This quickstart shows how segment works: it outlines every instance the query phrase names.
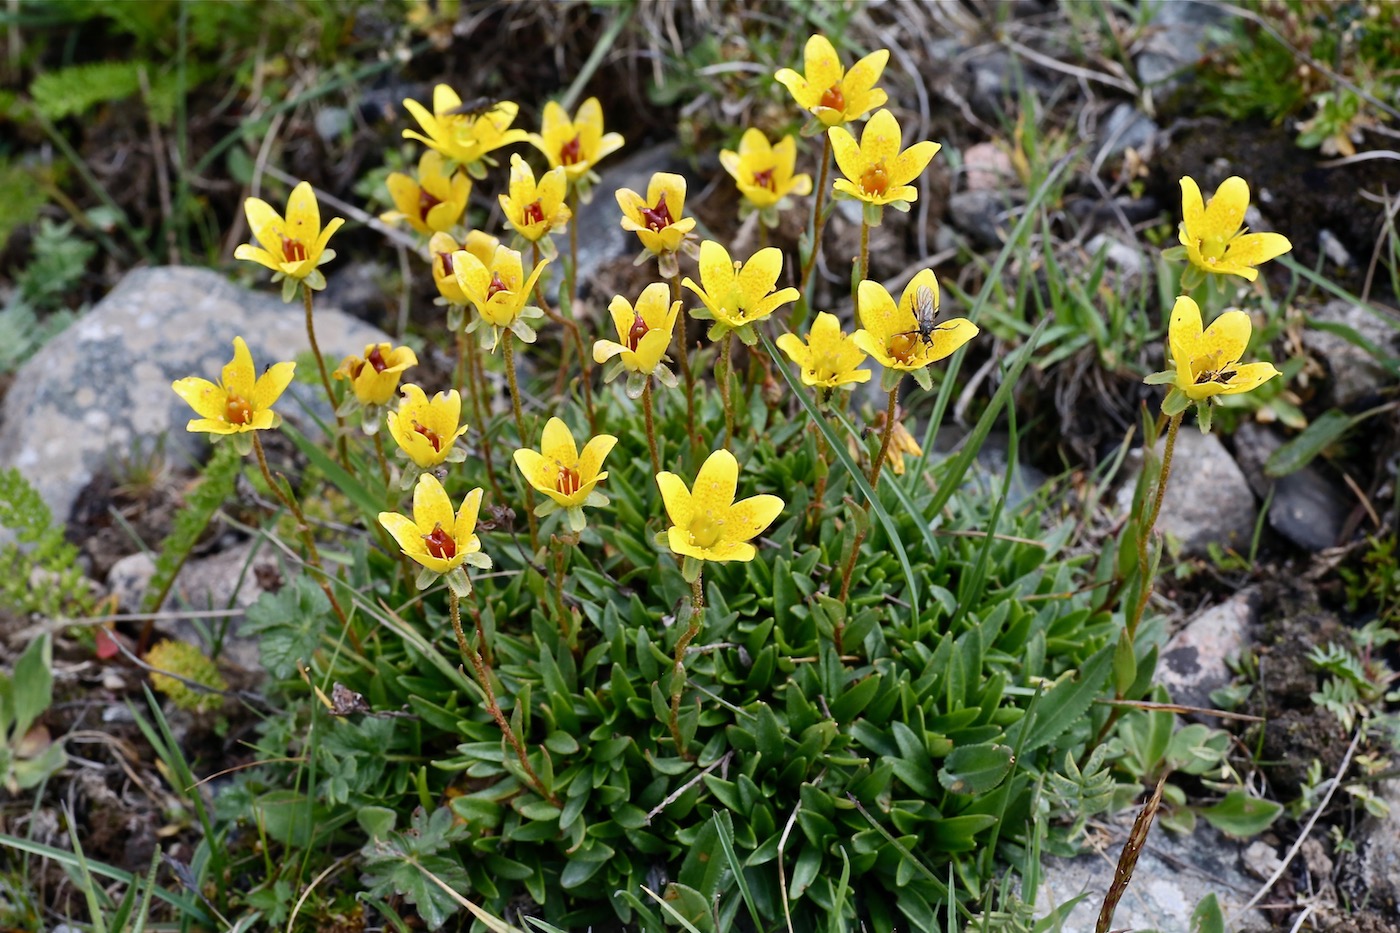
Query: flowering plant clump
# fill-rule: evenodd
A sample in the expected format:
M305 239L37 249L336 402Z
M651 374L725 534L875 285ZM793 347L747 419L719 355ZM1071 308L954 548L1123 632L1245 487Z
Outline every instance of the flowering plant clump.
M334 218L322 228L318 202L310 184L301 181L290 194L285 218L259 197L245 200L245 213L250 230L260 246L241 244L235 251L235 258L255 262L274 271L273 282L283 281L283 301L292 301L300 284L314 290L324 290L327 281L317 267L334 260L336 253L326 247L331 237L344 223L343 218Z
M888 392L900 372L910 372L924 389L932 388L927 366L950 355L974 337L980 330L967 319L959 317L938 323L939 295L937 280L931 270L921 270L906 286L897 305L882 285L872 281L861 281L858 291L858 311L862 327L851 336L855 345L878 361L886 369L885 388Z
M385 181L396 210L382 214L380 219L388 223L407 222L412 229L426 236L451 230L461 218L466 208L471 190L471 180L465 173L458 171L448 173L444 156L434 150L429 150L423 154L420 160L417 179L402 173L391 173Z
M617 442L617 438L610 435L601 435L590 438L580 454L571 432L562 420L556 417L546 422L539 451L523 448L514 451L514 463L532 487L547 497L536 509L535 515L542 518L561 510L565 511L570 532L580 532L587 526L582 507L599 508L608 505L608 499L595 487L609 475L601 469L604 460Z
M790 195L805 196L812 192L812 180L809 174L795 174L796 154L796 139L788 134L775 145L770 144L763 131L751 127L742 134L737 151L721 150L720 163L735 181L744 200L741 217L754 210L759 211L763 223L769 227L777 227L778 212L789 205Z
M563 166L548 171L537 184L533 171L518 154L511 157L509 193L500 195L499 202L508 222L525 242L540 245L545 251L546 259L556 254L552 242L548 235L563 230L572 215L565 203L566 177Z
M417 356L411 348L404 346L394 348L390 342L366 345L363 356L348 355L333 374L336 379L351 381L352 393L344 403L345 413L357 407L364 410L363 426L368 434L378 430L379 408L394 397L404 370L418 364Z
M909 183L920 175L941 147L936 142L920 141L901 151L902 130L890 110L880 110L865 124L859 143L844 127L834 126L828 132L837 163L845 177L836 179L833 184L836 195L862 201L867 207L867 220L873 225L879 220L878 208L888 205L906 213L917 198L917 189Z
M1249 392L1281 373L1269 362L1242 363L1241 359L1248 345L1252 327L1249 316L1241 310L1227 310L1203 330L1199 305L1189 297L1181 296L1176 299L1169 322L1168 343L1174 368L1148 376L1148 384L1168 384L1172 387L1163 403L1163 412L1169 416L1177 415L1192 405L1196 405L1198 422L1203 433L1209 431L1211 423L1211 400L1218 396L1234 395Z
M696 477L693 488L688 488L680 477L670 472L657 473L656 481L672 524L665 534L665 541L672 552L687 558L688 576L699 572L698 562L751 561L758 551L751 541L771 524L783 510L784 502L780 497L765 494L735 501L739 467L736 458L728 450L717 450L708 457Z
M496 102L483 112L470 114L458 94L449 85L439 84L434 89L432 114L416 101L405 99L403 104L419 123L422 132L404 129L403 137L419 140L451 161L465 168L473 178L486 178L486 168L498 164L488 154L499 148L526 140L529 136L525 130L510 128L518 112L518 104L508 101Z
M1291 243L1286 237L1276 233L1245 233L1243 224L1250 197L1248 183L1237 175L1227 178L1207 203L1194 180L1188 176L1181 179L1183 220L1180 225L1179 238L1182 247L1167 251L1168 257L1189 259L1188 276L1183 278L1183 288L1194 288L1205 274L1237 275L1251 282L1257 278L1257 266L1291 250Z
M851 337L842 332L838 318L832 314L823 312L818 314L805 340L792 333L784 333L777 337L776 344L799 368L800 376L804 384L829 391L870 381L871 370L859 368L869 355Z
M547 259L535 265L528 278L524 275L522 257L518 251L503 246L497 248L488 264L466 250L453 254L452 260L459 287L481 317L468 326L469 332L481 327L487 328L481 335L481 344L494 352L503 331L508 330L525 343L534 343L537 334L528 322L544 316L544 310L528 303L532 297L536 284L547 264Z
M597 97L590 97L582 103L572 121L562 106L554 101L547 102L543 110L541 132L528 135L528 141L543 153L551 169L563 167L570 186L577 190L580 200L587 204L591 199L591 188L599 180L594 168L598 162L624 145L624 138L616 132L604 133L602 107Z
M833 127L861 118L872 110L885 104L888 98L885 91L874 86L880 79L889 57L889 50L882 49L865 56L848 70L843 70L839 56L829 40L819 34L810 37L805 45L803 74L786 67L775 73L776 80L788 89L799 106L811 114L822 127Z
M386 420L389 431L399 448L420 471L429 470L449 462L461 462L466 459L466 452L455 443L468 430L465 424L460 425L461 399L456 389L437 393L430 401L422 388L410 383L402 387L402 399L397 411L388 412ZM414 481L413 471L408 471L403 480L405 489Z
M680 175L668 173L655 173L650 180L645 198L630 189L619 189L616 193L616 200L623 214L621 224L624 229L636 233L644 248L636 261L638 265L650 256L655 256L659 264L661 277L669 279L678 272L677 254L685 244L687 235L695 228L695 218L683 217L686 194L686 179Z
M458 596L470 596L471 584L462 568L464 564L480 569L491 569L491 559L481 551L481 542L475 531L483 490L478 488L468 492L455 516L449 497L438 479L429 472L419 476L414 490L412 517L392 512L381 512L378 517L380 524L392 535L404 554L419 564L421 568L415 584L422 590L444 575L448 584Z
M644 289L635 306L622 296L615 296L608 308L618 337L618 341L600 340L593 345L594 362L601 364L615 361L604 373L605 381L611 381L623 372L628 372L627 395L634 399L640 397L648 378L653 377L667 387L675 387L678 382L676 375L665 365L666 354L681 308L681 302L669 300L670 291L664 283L656 283Z
M251 443L236 439L248 432L278 427L282 419L271 408L292 381L295 367L294 362L281 362L271 365L261 376L256 373L250 351L242 337L234 337L234 358L224 367L218 384L199 377L185 377L172 383L173 391L191 406L200 417L187 422L187 432L208 432L215 438L231 435L235 437L241 454L251 450Z
M773 291L782 272L783 258L780 249L771 247L760 250L745 263L734 262L725 248L715 241L707 240L701 244L699 260L701 285L686 276L681 285L695 292L705 307L692 311L690 316L700 319L711 319L715 322L710 331L710 339L717 340L732 331L748 346L757 345L758 339L752 325L765 319L782 305L796 300L799 296L797 289L789 287Z

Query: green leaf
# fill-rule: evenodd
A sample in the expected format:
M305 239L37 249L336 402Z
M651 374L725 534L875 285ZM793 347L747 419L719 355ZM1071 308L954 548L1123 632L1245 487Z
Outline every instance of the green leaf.
M1280 477L1299 471L1360 421L1336 409L1330 409L1312 421L1304 431L1281 446L1270 455L1265 463L1264 470L1269 476Z
M382 897L397 894L414 906L429 929L436 929L460 908L457 900L427 875L435 876L453 889L467 889L470 883L467 874L450 847L468 836L466 827L455 823L451 809L440 807L429 815L421 807L413 811L408 829L390 833L387 838L372 840L359 850L365 864L362 879L372 897Z
M1216 828L1231 836L1246 837L1258 834L1268 828L1283 810L1283 805L1276 802L1253 797L1243 790L1237 789L1229 792L1221 802L1201 810L1201 815Z
M0 718L13 718L13 731L10 738L15 741L22 739L33 724L50 705L52 698L52 648L49 633L43 633L29 644L16 663L13 680L10 686L13 716ZM0 736L0 742L7 737Z
M329 601L322 589L308 575L298 577L275 593L262 593L257 602L248 608L242 631L246 635L257 636L261 661L269 674L278 679L287 679L296 675L298 661L309 662L320 644L331 610Z
M1009 771L1013 762L1012 749L1005 745L989 743L959 747L947 756L938 774L939 783L953 794L971 794L984 793L993 789L1001 782Z
M1041 708L1022 747L1025 752L1030 752L1053 741L1083 717L1096 697L1106 684L1116 646L1108 645L1101 649L1087 661L1075 677L1063 680L1041 698ZM1008 741L1015 743L1020 731L1019 723L1008 730Z
M1216 894L1212 892L1200 901L1192 913L1189 927L1190 933L1228 933L1223 914Z

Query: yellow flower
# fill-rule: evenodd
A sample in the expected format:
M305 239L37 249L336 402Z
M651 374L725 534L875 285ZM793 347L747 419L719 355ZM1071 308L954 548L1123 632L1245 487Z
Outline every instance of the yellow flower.
M666 173L655 173L650 180L646 198L629 189L619 189L616 193L617 202L624 215L621 224L624 229L636 232L646 250L657 255L674 254L680 247L685 237L696 225L695 218L682 218L686 194L686 179L681 175Z
M433 113L429 114L422 105L412 100L404 100L404 105L415 118L427 135L407 129L402 132L403 137L416 139L463 166L475 177L484 177L485 171L481 164L488 154L498 148L525 140L528 135L523 129L508 129L518 113L518 105L509 101L500 101L482 114L454 113L463 109L459 95L444 83L435 87L433 98Z
M891 296L880 283L867 280L858 284L858 312L862 327L853 334L851 339L859 348L872 356L889 371L909 371L928 379L925 367L950 355L976 335L980 329L963 317L936 324L939 302L938 286L933 271L925 269L916 274L905 288L897 306Z
M475 566L490 566L490 561L481 551L481 542L475 531L483 490L479 488L470 491L463 500L460 509L454 514L451 501L438 479L432 473L423 473L418 478L414 493L412 518L393 512L381 512L378 517L380 524L392 535L404 554L435 574L447 574L468 562Z
M514 229L529 242L537 242L548 234L563 230L572 215L565 203L566 179L563 167L555 168L546 173L537 184L532 169L517 153L511 156L509 194L499 195L499 202L507 220Z
M720 163L735 180L740 192L751 205L760 210L777 206L788 194L803 196L810 194L812 187L811 175L804 174L794 175L796 155L796 141L792 135L786 136L775 145L771 145L762 131L756 128L748 128L741 138L738 151L721 150Z
M403 385L401 390L403 397L397 412L389 412L387 416L388 429L402 451L422 470L431 469L447 461L464 459L464 452L455 446L455 441L467 431L467 425L459 425L461 402L458 391L438 392L430 402L420 387L412 383Z
M1237 176L1229 177L1222 183L1208 203L1203 203L1201 192L1195 181L1188 176L1180 180L1183 198L1183 220L1180 225L1179 238L1191 263L1204 272L1237 275L1254 282L1258 274L1254 267L1291 250L1291 243L1285 236L1275 233L1244 233L1242 225L1249 203L1248 182Z
M725 329L737 329L747 345L756 342L751 330L740 330L767 317L782 304L796 300L800 294L797 289L789 287L773 292L782 270L782 252L774 246L759 250L744 264L733 262L727 250L716 241L706 240L700 246L699 269L703 288L687 276L681 284L699 297L714 320ZM712 332L711 338L723 335ZM705 315L692 312L693 316L700 317Z
M666 472L657 473L656 480L672 525L667 534L669 547L674 553L704 561L753 560L757 549L749 542L772 523L784 508L784 500L772 495L761 495L734 502L739 464L729 451L721 449L712 453L702 466L691 490L677 474Z
M337 379L350 379L355 398L362 404L369 406L386 404L394 395L404 370L419 363L415 353L411 348L404 346L394 348L388 343L366 345L363 357L347 356L333 374Z
M428 244L433 266L433 278L440 294L449 304L464 306L470 302L458 283L453 258L455 253L464 249L485 264L489 264L500 241L495 237L480 231L473 230L467 234L466 240L460 245L450 234L443 232L435 233Z
M582 506L600 507L608 504L606 497L596 491L596 486L609 475L601 469L604 460L618 440L609 434L591 437L580 454L570 431L562 420L556 417L548 421L543 432L540 452L525 447L515 451L514 460L521 473L532 487L552 500L537 507L536 514L544 517L559 509L567 511L571 530L575 532L582 531L585 525Z
M245 244L239 245L234 253L236 258L258 263L278 273L274 280L284 276L290 280L302 281L313 290L324 289L326 280L316 267L335 258L335 252L326 248L330 238L345 221L341 218L334 218L322 229L318 204L311 186L304 181L294 187L289 197L285 220L266 202L258 198L248 198L245 202L245 214L254 238L262 247Z
M624 138L616 132L604 134L602 109L597 97L591 97L581 104L572 122L561 105L553 101L547 102L543 110L541 133L529 135L528 141L545 155L551 168L564 167L569 183L574 184L587 176L599 160L624 146Z
M380 215L380 219L388 223L407 221L413 229L424 235L450 230L460 219L466 208L472 185L467 175L461 172L446 173L443 155L430 149L421 156L416 182L411 176L396 172L389 175L386 184L397 210Z
M614 296L609 309L619 341L601 340L595 342L593 350L594 361L600 364L617 357L622 368L631 373L643 376L655 375L666 385L675 385L675 376L662 364L681 308L681 301L669 301L669 287L664 283L654 283L643 290L634 308L622 295Z
M271 365L260 377L256 373L250 351L242 337L234 337L234 359L223 368L219 384L197 377L188 377L172 382L172 389L199 414L200 418L190 420L187 425L188 432L206 432L217 435L230 435L276 427L282 419L270 409L292 380L295 366L294 362L281 362Z
M901 152L901 129L897 120L889 110L879 110L868 122L862 131L859 145L844 127L834 126L828 132L838 166L846 177L835 180L833 187L838 193L876 205L906 203L917 200L917 190L909 183L921 173L941 147L937 142L921 141Z
M858 346L852 338L841 332L839 319L834 315L822 311L817 317L808 334L806 342L791 333L784 333L776 339L777 346L800 368L802 380L806 385L828 389L834 389L843 385L868 382L872 371L858 368L867 359L867 353Z
M453 262L459 286L465 295L476 308L482 320L496 329L509 328L526 342L534 341L534 333L521 319L533 316L542 316L542 311L532 315L525 313L536 283L548 261L542 261L535 266L527 280L524 275L521 253L502 246L497 248L488 265L475 255L464 250L453 254Z
M1232 395L1248 392L1281 373L1268 362L1241 363L1240 359L1248 345L1252 328L1249 316L1241 310L1226 311L1203 330L1199 305L1189 297L1181 296L1176 299L1169 324L1168 343L1175 370L1171 375L1174 386L1190 400L1198 402L1217 395Z
M825 126L831 127L859 118L887 101L885 90L873 87L880 78L889 56L888 50L878 50L861 59L848 71L843 71L839 57L829 40L820 35L812 35L807 42L804 51L804 75L786 67L775 73L775 79L788 89L799 106L811 113Z

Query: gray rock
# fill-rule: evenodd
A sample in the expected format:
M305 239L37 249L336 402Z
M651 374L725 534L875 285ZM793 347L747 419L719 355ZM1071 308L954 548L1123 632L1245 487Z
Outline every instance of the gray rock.
M222 367L232 358L232 338L243 335L259 368L305 351L308 347L301 308L283 304L271 285L253 293L231 284L215 271L187 268L162 268L134 270L93 309L32 357L19 371L0 411L0 468L15 466L42 495L56 516L66 518L79 491L100 471L139 441L147 442L167 432L166 456L175 461L193 462L207 454L208 436L183 430L193 413L171 390L173 380L193 374L217 380ZM317 342L329 357L362 352L365 344L388 339L383 333L324 305L316 310ZM289 398L277 410L294 423L301 410L295 399ZM320 391L301 391L300 398L315 398Z
M1194 833L1182 837L1155 826L1114 916L1112 929L1155 930L1164 933L1188 933L1192 911L1205 896L1215 893L1233 931L1271 930L1267 920L1257 911L1239 912L1258 886L1238 869L1239 848L1202 821ZM1082 894L1086 895L1057 929L1065 933L1090 933L1114 875L1115 866L1132 815L1121 821L1113 845L1103 854L1089 854L1070 859L1050 857L1043 860L1044 879L1036 899L1037 915L1044 916L1054 907Z
M181 604L193 610L247 609L265 592L255 571L257 565L274 560L271 549L260 539L254 539L204 558L192 559L181 569L172 588L172 604ZM242 617L233 617L222 641L221 658L245 670L261 670L257 641L239 637L237 627ZM165 630L178 639L203 644L200 628L217 630L224 622L220 619L205 619L198 626L188 619L181 618L164 624Z
M1339 334L1310 327L1303 331L1303 346L1321 359L1329 372L1332 400L1338 406L1349 406L1394 381L1372 354L1350 342ZM1396 356L1400 321L1383 321L1362 307L1340 300L1335 300L1319 307L1311 316L1311 321L1339 325L1349 328L1391 358Z
M1127 102L1121 102L1115 106L1099 128L1099 136L1102 141L1097 157L1099 161L1122 154L1129 149L1141 152L1150 146L1159 130L1158 125L1149 117Z
M1215 5L1201 0L1145 0L1143 7L1150 11L1151 29L1148 39L1135 61L1139 81L1147 87L1160 91L1174 89L1184 83L1184 77L1202 55L1216 45L1210 39L1210 27L1222 25L1228 20L1229 14Z
M117 612L139 612L147 588L156 568L154 559L146 552L138 552L122 558L112 565L108 573L107 584L109 593L117 599Z
M1144 253L1140 248L1124 243L1116 237L1105 233L1098 233L1085 244L1085 251L1092 257L1097 257L1101 251L1106 251L1106 257L1109 265L1128 276L1137 276L1143 272L1145 261Z
M1360 829L1358 837L1365 840L1360 847L1360 874L1365 886L1369 904L1373 909L1395 911L1400 903L1400 780L1389 779L1378 782L1375 788L1378 797L1388 805L1390 811L1384 818L1369 816Z
M1158 664L1156 679L1169 690L1173 703L1204 708L1213 707L1209 693L1228 685L1233 677L1227 662L1237 657L1246 645L1248 630L1257 618L1258 600L1254 590L1246 590L1217 605L1200 612L1169 640Z
M1332 480L1323 468L1314 463L1284 477L1274 478L1264 473L1264 465L1270 455L1283 444L1283 438L1272 428L1250 422L1242 424L1236 435L1237 461L1258 496L1266 500L1272 492L1267 518L1270 527L1300 547L1315 552L1337 545L1354 502L1340 482Z
M1006 214L1002 196L997 192L984 190L958 192L951 195L948 206L948 216L953 226L970 236L977 245L988 248L996 248L1002 244L1003 235L1012 226L1004 220Z
M1211 543L1239 549L1247 547L1252 537L1258 513L1254 495L1244 474L1214 434L1201 434L1193 424L1185 423L1179 430L1170 478L1157 529L1178 540L1184 555L1205 556ZM1129 456L1125 468L1125 479L1116 497L1119 511L1130 509L1136 478L1141 469L1141 450L1135 450ZM1157 445L1160 454L1164 439Z

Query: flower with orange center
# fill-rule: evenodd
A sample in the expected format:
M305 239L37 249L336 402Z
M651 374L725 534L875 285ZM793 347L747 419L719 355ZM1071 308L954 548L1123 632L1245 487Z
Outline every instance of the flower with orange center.
M838 166L846 177L834 180L833 187L836 194L874 205L889 205L906 212L910 202L917 200L917 189L910 184L925 168L941 147L935 142L921 141L901 152L901 127L890 111L881 109L863 127L859 144L843 126L832 127L828 132Z
M699 262L701 285L686 277L681 284L696 294L704 304L704 310L691 311L691 316L702 319L709 317L716 322L709 334L711 339L718 339L733 329L747 346L754 346L758 339L751 325L766 318L781 305L796 300L800 293L794 288L774 289L782 270L782 252L774 246L759 250L744 264L733 262L727 250L716 241L706 240L701 244Z
M544 429L539 452L525 447L515 451L514 460L519 470L532 487L548 498L536 508L536 516L545 517L561 509L566 512L570 530L576 534L584 529L586 521L582 510L584 506L601 507L608 504L607 498L595 488L609 474L601 469L604 460L618 440L609 434L591 437L580 454L571 432L562 420L556 417L549 420Z
M662 278L671 278L678 268L676 255L696 223L694 218L683 217L686 193L686 179L681 175L666 173L655 173L650 180L645 198L630 189L619 189L616 193L617 202L623 213L621 224L623 229L636 232L646 252L658 257Z
M499 202L509 224L528 242L537 243L546 248L546 257L553 253L553 245L546 235L562 231L572 216L570 210L565 203L566 177L563 167L555 168L544 174L538 183L530 167L517 153L511 156L509 193L500 195Z
M701 561L750 561L756 556L756 547L750 542L776 519L784 507L783 499L772 495L759 495L735 502L739 468L736 457L723 448L712 453L701 467L692 489L675 473L661 472L655 477L672 525L667 532L667 542L671 552Z
M380 219L388 223L406 222L416 231L425 235L450 230L461 218L466 208L471 189L471 181L465 173L459 171L448 174L443 156L436 151L430 150L423 154L420 160L417 180L403 173L391 173L385 181L397 210L380 215Z
M435 87L431 114L418 102L405 99L404 105L419 123L423 131L403 130L403 137L418 140L465 168L473 178L485 178L485 166L497 164L488 154L498 148L525 140L528 135L523 129L509 129L518 112L518 105L509 101L500 101L481 113L466 113L459 95L444 83Z
M859 368L868 356L849 336L841 332L839 319L833 314L823 312L818 314L809 332L805 342L794 333L785 333L777 337L776 344L800 369L801 378L804 384L826 390L867 382L872 375L870 370Z
M273 281L284 281L283 298L289 302L295 294L297 284L302 283L314 290L325 289L326 281L318 266L335 259L335 251L327 248L328 241L344 222L343 218L334 218L322 229L316 196L309 183L300 182L289 195L286 217L282 217L266 202L258 198L245 199L245 214L254 238L260 245L240 244L235 251L235 258L258 263L274 271Z
M806 196L812 189L811 175L795 174L796 142L792 135L786 136L775 145L771 145L762 131L751 127L742 135L737 152L723 149L720 154L720 163L733 178L748 207L759 210L766 224L776 226L778 209L785 207L787 195Z
M234 359L223 367L220 382L214 383L199 377L185 377L172 383L173 391L191 406L200 417L189 421L186 429L191 432L207 432L217 437L273 428L280 424L280 416L271 410L271 406L285 390L292 380L295 367L294 362L280 362L272 365L260 376L256 373L250 351L242 337L234 337ZM251 440L245 445L251 451Z
M481 262L489 264L500 241L495 237L480 231L473 230L468 233L465 241L459 244L449 233L441 232L433 235L429 243L429 251L434 281L442 300L450 305L465 306L470 302L457 280L453 255L463 250L477 257ZM455 331L457 327L448 327Z
M464 564L483 569L491 568L490 558L482 552L481 543L475 531L483 490L479 488L469 491L455 515L449 497L438 479L430 472L418 476L414 492L412 517L387 511L379 513L379 522L393 537L404 553L422 567L417 580L418 589L425 588L441 576L448 575L448 583L458 596L470 594L470 585L462 568Z
M681 308L681 301L670 301L670 287L664 283L655 283L644 289L635 306L621 295L615 296L608 308L618 337L617 341L597 340L593 348L594 361L600 365L615 360L604 373L605 381L610 381L622 372L628 372L627 395L634 399L641 396L648 377L655 377L666 386L673 387L677 384L676 375L665 365L666 355Z
M522 258L518 251L502 246L497 248L488 265L470 252L458 251L452 258L459 286L481 317L467 328L472 331L482 324L491 327L490 334L483 334L483 344L493 351L503 329L508 329L526 343L533 343L537 335L527 321L544 316L544 311L528 303L536 284L549 260L543 260L535 266L528 278L524 277Z
M1188 176L1180 180L1183 198L1183 219L1180 225L1179 239L1193 268L1205 273L1238 275L1249 281L1255 281L1259 272L1254 267L1291 250L1291 243L1285 236L1275 233L1246 233L1243 224L1250 197L1248 182L1237 176L1227 177L1208 202L1203 202L1202 195L1195 181Z
M418 363L415 351L405 346L395 348L389 343L366 345L363 357L351 355L344 359L333 375L337 378L350 380L355 399L363 406L378 406L387 403L394 395L403 372Z
M862 58L848 71L843 70L839 56L829 40L820 35L812 35L807 42L804 51L804 73L800 74L793 69L783 68L775 73L775 79L786 87L800 107L812 114L827 128L859 119L872 110L885 104L888 98L885 91L874 86L881 76L890 54L886 49L878 50Z
M459 462L465 459L465 452L455 443L467 430L466 424L459 425L461 410L461 397L456 389L437 393L430 401L421 387L411 383L401 386L402 397L398 410L387 413L387 424L390 433L399 447L419 470L429 470L448 462Z
M578 188L582 200L586 203L590 197L590 188L598 179L593 169L599 160L624 146L624 138L616 132L604 133L602 108L596 96L582 102L572 122L562 106L554 101L547 102L543 109L541 133L528 136L528 141L545 155L551 168L564 168L569 184Z
M932 270L925 269L916 274L905 288L898 305L879 282L861 281L858 290L858 312L862 327L851 338L855 345L873 357L886 368L886 377L883 383L886 392L896 384L899 372L911 372L922 388L931 388L931 379L927 371L929 365L950 355L974 337L980 330L965 317L938 322L939 300L938 284Z

